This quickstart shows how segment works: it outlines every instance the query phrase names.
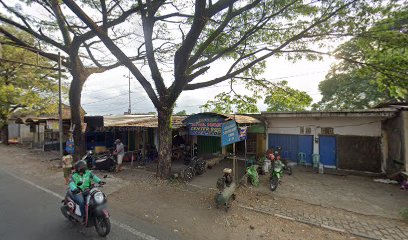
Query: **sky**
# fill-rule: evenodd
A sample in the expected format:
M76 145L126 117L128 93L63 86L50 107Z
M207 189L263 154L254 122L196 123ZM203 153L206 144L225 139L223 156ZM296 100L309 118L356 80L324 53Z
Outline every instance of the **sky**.
M88 115L97 115L122 114L127 111L129 106L128 95L129 81L127 77L129 73L126 68L120 67L101 74L95 74L90 77L85 84L82 96L82 105ZM331 65L336 61L332 58L326 57L321 61L312 61L302 60L295 63L281 58L270 58L267 62L267 67L263 77L269 80L276 81L287 80L290 87L307 92L313 98L313 102L317 102L322 98L318 89L319 82L323 80ZM200 112L200 106L204 104L207 100L212 99L216 95L224 91L229 91L228 83L224 82L213 86L196 90L183 92L177 102L175 112L185 110L188 114ZM132 113L140 113L155 112L155 108L138 82L133 77L130 82L131 88L131 97ZM222 71L222 66L208 70L210 74ZM261 111L266 111L266 105L262 101L257 105ZM239 86L235 89L241 93L246 90Z

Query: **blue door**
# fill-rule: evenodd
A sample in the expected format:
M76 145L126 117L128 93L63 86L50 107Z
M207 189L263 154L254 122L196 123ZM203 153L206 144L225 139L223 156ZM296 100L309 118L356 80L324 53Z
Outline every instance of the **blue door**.
M330 167L335 168L336 166L336 140L334 136L320 136L319 139L319 146L320 160L325 167Z
M306 159L307 163L312 163L313 143L313 136L305 135L299 135L277 134L269 134L268 139L268 148L275 148L279 146L282 148L282 158L297 162L297 156L299 152L304 152L306 155Z
M298 138L298 152L302 152L306 154L306 162L308 165L312 165L313 144L313 136L305 135L299 135Z

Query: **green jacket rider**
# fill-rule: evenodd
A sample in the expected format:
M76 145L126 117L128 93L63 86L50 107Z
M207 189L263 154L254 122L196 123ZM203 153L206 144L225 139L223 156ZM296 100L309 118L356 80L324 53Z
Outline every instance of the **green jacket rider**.
M78 189L81 191L83 191L86 189L91 187L92 180L97 183L101 183L101 179L88 170L84 170L84 172L83 173L77 172L73 173L69 185L71 191L74 192Z
M83 191L88 188L91 188L91 182L93 181L99 184L106 184L103 181L91 172L92 171L87 170L87 166L85 162L81 160L74 164L75 171L74 175L73 173L69 185L70 191L72 192L73 196L73 200L80 206L81 216L82 217L84 218L86 214L85 211L85 197Z

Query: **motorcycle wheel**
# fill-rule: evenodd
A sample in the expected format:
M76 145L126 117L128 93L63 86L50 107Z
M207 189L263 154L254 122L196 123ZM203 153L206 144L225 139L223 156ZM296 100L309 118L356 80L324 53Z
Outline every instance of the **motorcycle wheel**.
M192 179L194 175L193 170L191 167L187 167L183 172L183 178L185 182L190 182Z
M116 164L112 163L113 164L109 167L108 171L110 172L114 172L116 169Z
M204 173L205 172L205 168L206 162L204 160L200 159L199 159L196 164L196 167L195 165L197 175L200 175Z
M270 187L271 191L275 191L277 189L279 182L279 178L277 176L273 176L270 181Z
M288 166L287 169L287 171L288 175L292 175L293 174L292 167Z
M110 231L111 226L109 218L101 217L95 217L94 222L95 220L95 228L99 236L104 237L108 235Z
M74 222L76 221L68 214L68 207L65 205L60 208L60 209L64 217L68 219L69 221Z

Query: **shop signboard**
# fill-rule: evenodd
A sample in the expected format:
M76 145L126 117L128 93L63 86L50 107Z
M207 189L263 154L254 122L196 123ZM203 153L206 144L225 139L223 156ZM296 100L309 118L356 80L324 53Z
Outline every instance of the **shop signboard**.
M224 146L237 142L241 141L238 131L237 123L236 122L232 120L233 121L229 121L222 124L222 130L221 141L221 145Z
M196 118L191 121L187 123L189 127L189 135L196 136L216 136L220 137L221 135L221 127L223 119L216 117L199 117L201 118Z

